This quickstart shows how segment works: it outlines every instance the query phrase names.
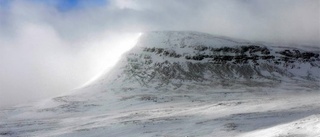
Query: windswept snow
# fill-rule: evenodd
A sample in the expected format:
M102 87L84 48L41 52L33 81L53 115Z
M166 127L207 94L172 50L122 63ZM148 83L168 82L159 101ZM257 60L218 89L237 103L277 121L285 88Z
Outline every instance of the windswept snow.
M251 42L195 32L175 32L151 32L143 34L136 47L124 55L122 59L114 69L86 87L72 93L32 104L27 104L0 110L0 136L31 136L51 137L55 136L64 137L96 137L100 136L121 137L156 137L160 136L171 137L179 137L183 136L194 137L281 137L316 137L320 135L320 98L319 94L320 86L320 71L319 48L292 48L274 44Z

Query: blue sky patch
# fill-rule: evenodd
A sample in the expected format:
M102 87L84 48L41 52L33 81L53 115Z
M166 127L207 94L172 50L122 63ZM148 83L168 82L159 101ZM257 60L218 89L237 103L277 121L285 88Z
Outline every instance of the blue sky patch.
M108 0L29 0L29 2L37 3L40 4L44 4L49 6L53 6L59 10L59 11L64 12L65 12L76 9L88 8L92 8L102 6L104 6L108 4ZM0 8L7 7L14 1L12 0L0 0Z
M64 11L68 11L74 9L95 7L107 5L107 0L54 0L57 1L57 2L55 6L59 9L57 10Z

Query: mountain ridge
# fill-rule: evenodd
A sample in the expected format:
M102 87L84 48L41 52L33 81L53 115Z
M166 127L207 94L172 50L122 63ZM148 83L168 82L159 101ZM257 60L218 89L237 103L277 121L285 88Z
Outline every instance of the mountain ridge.
M320 48L311 51L306 48L286 47L272 45L262 44L254 42L230 40L230 38L223 37L219 37L208 34L196 32L180 32L170 31L168 32L150 32L142 35L136 46L122 57L123 58L115 69L117 72L113 71L111 75L118 75L108 80L118 79L123 76L122 80L135 79L133 82L140 82L140 86L146 86L148 82L162 81L157 84L166 84L173 83L180 86L184 83L178 82L175 83L171 81L202 81L244 79L250 79L261 80L261 79L282 81L291 80L306 80L319 81L320 77L319 71L320 67L320 57L319 59ZM121 70L124 72L119 72Z

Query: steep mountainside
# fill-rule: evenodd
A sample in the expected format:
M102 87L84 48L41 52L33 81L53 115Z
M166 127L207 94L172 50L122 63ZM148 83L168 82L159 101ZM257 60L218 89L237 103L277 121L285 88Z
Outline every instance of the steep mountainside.
M0 136L31 136L51 137L55 136L64 137L97 137L101 136L120 137L129 137L190 136L194 137L199 136L255 137L259 136L278 137L303 137L307 136L314 137L320 135L320 98L319 94L320 86L320 48L316 47L285 45L260 42L253 42L217 36L196 32L180 32L169 31L165 32L152 32L144 33L135 47L125 54L116 66L109 72L87 86L71 93L32 104L22 105L0 110Z
M160 87L170 85L178 87L188 82L195 82L206 83L230 80L240 80L244 81L248 80L255 81L267 80L288 81L294 81L298 80L305 81L319 81L320 77L320 65L319 48L307 49L301 49L293 47L275 46L277 45L255 43L238 40L234 40L224 37L218 37L207 34L196 32L151 32L143 35L135 48L130 51L123 58L121 63L115 68L116 70L106 79L120 83L127 81L132 81L128 83L134 83L138 82L142 86Z

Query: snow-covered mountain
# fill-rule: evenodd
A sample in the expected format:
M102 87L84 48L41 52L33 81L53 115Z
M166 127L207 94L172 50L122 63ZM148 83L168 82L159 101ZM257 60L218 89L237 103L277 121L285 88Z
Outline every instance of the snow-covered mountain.
M313 136L320 135L319 117L320 109L319 99L320 79L320 47L273 44L262 42L253 42L195 32L164 31L166 32L148 32L143 34L135 47L125 54L114 68L89 85L72 93L43 101L34 104L17 106L0 111L0 136L132 136L265 136Z
M252 80L256 81L263 80L309 80L318 81L320 78L319 70L320 66L319 48L315 48L311 50L263 44L230 39L225 37L218 37L207 34L195 32L151 32L143 35L137 46L124 56L121 64L116 67L117 72L112 73L119 76L110 79L112 80L119 79L120 83L124 81L133 80L129 83L139 82L143 86L159 87L163 86L172 85L178 87L182 85L186 82L196 82L207 83L225 80Z

